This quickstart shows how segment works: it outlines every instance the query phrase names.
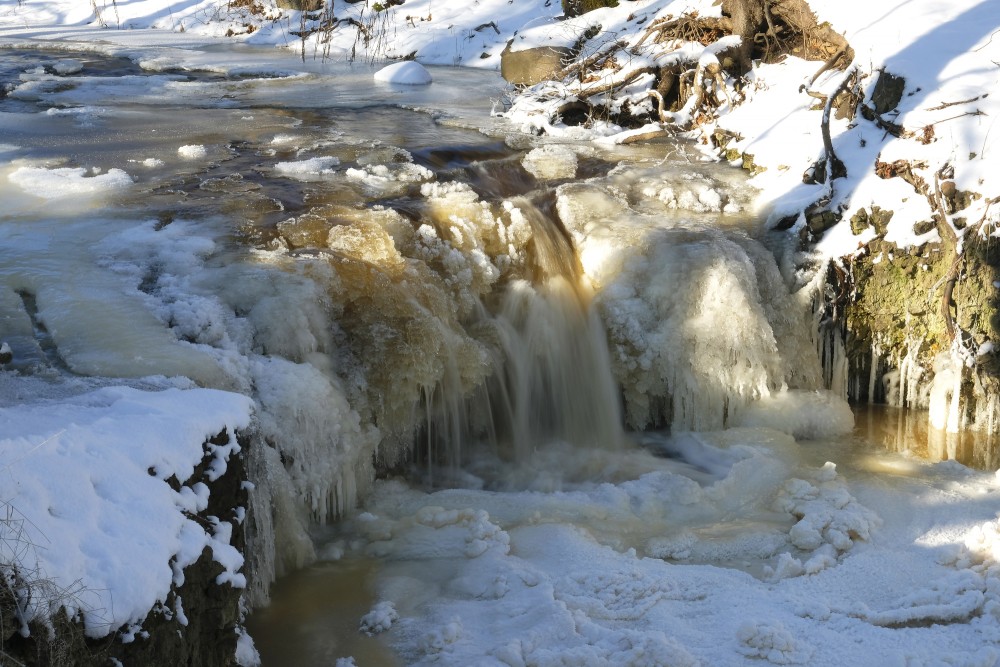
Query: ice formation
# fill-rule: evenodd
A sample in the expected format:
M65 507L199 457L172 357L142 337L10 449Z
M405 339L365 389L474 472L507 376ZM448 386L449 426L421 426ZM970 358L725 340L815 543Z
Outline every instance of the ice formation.
M629 424L637 428L666 423L695 430L718 429L737 417L749 404L783 388L821 389L823 380L809 321L811 311L800 295L789 292L769 251L739 230L701 222L692 214L706 211L700 197L694 212L666 217L629 210L628 203L588 184L560 187L559 213L580 249L585 275L596 288L595 302L608 329L614 370L623 392ZM737 199L732 192L725 199Z

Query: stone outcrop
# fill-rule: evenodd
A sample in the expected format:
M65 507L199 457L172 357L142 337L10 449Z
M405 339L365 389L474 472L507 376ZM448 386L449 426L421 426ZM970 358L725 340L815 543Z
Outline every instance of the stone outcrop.
M325 0L276 0L277 8L303 11L317 11L323 9L325 4Z
M509 43L501 54L501 74L505 80L516 85L534 85L542 81L553 79L569 59L573 56L573 52L568 48L562 47L536 47L515 51L511 49L513 43Z

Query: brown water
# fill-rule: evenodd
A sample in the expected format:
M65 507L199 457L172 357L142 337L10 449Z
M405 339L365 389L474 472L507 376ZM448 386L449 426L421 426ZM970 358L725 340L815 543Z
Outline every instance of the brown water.
M374 561L347 560L319 563L282 578L272 588L272 601L268 606L255 611L246 623L265 666L332 667L338 658L354 657L357 666L390 667L400 664L389 648L377 637L370 637L359 631L359 621L377 601L373 587L377 565Z
M969 467L984 470L994 470L1000 467L1000 451L996 435L970 430L964 430L958 433L950 433L929 427L928 412L920 410L910 410L882 405L855 406L856 432L858 437L890 452L901 453L932 462L955 461Z

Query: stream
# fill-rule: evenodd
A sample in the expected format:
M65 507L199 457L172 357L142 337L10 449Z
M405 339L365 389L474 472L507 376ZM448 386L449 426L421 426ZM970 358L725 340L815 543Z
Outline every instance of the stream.
M971 483L1000 465L992 440L928 431L926 415L876 406L847 406L821 365L810 287L791 289L786 243L758 229L752 193L740 171L700 159L695 148L667 140L627 148L586 141L553 144L515 132L489 110L503 108L503 83L495 73L436 68L429 88L372 83L373 68L298 59L262 49L210 49L107 55L90 52L7 50L0 53L0 336L13 350L8 370L31 380L34 395L60 397L119 382L147 389L200 385L248 394L258 405L248 469L253 483L248 627L266 667L294 665L541 664L729 664L705 627L722 626L750 659L765 635L787 664L853 664L850 651L894 657L894 647L940 643L934 613L897 599L892 557L920 576L937 567L932 546L957 539L953 530L917 557L898 548L933 533L934 512L913 521L901 510L915 497L967 502L962 527L993 516ZM783 642L782 631L844 612L844 628L800 630L812 639ZM821 583L882 557L882 579ZM822 651L855 623L859 645L838 658ZM24 401L23 389L0 383L0 402ZM746 632L733 607L759 622Z

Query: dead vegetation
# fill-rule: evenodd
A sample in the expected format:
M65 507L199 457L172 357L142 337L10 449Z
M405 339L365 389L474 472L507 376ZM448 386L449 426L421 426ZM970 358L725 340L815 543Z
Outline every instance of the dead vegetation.
M742 99L743 78L753 62L774 63L789 55L823 62L813 79L830 70L845 70L853 58L853 51L843 37L824 24L819 24L803 0L723 0L721 16L702 16L695 12L657 17L646 25L638 39L628 43L594 35L590 41L578 44L573 53L581 54L552 77L568 86L574 98L557 109L563 123L586 122L596 119L607 120L627 128L637 128L652 122L661 124L664 131L687 131L712 121L723 107L731 107ZM841 95L831 105L836 109L858 101ZM834 178L841 173L834 155ZM638 95L631 91L645 87ZM829 102L821 96L820 104Z

